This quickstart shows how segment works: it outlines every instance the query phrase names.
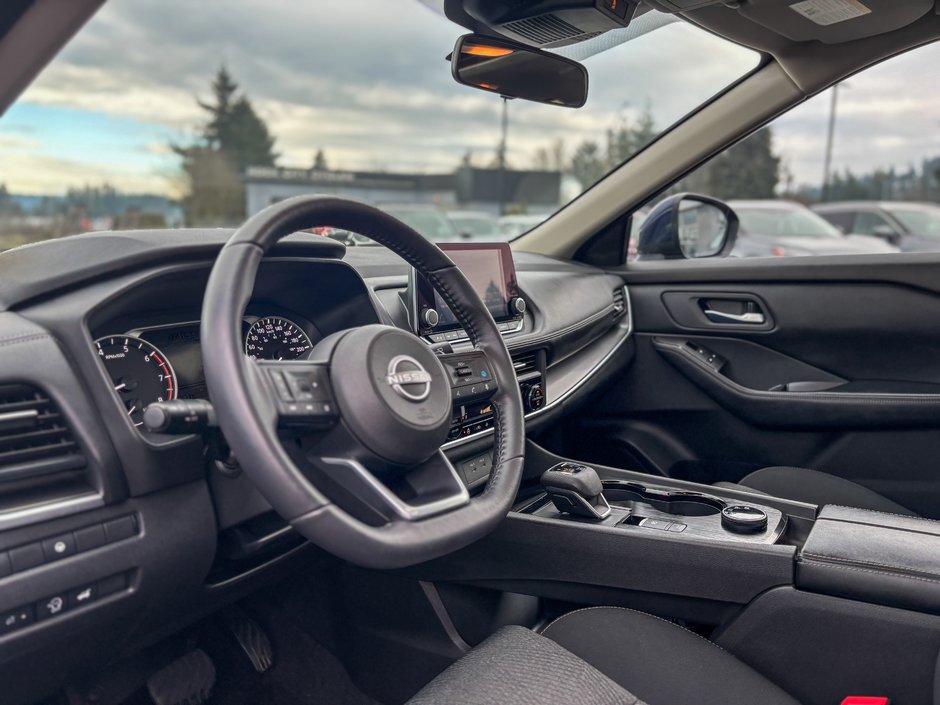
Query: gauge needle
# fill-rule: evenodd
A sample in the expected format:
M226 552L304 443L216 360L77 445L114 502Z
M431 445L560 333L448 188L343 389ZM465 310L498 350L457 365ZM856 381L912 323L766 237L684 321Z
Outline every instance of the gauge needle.
M136 405L133 405L128 411L128 415L132 415L136 410L137 409Z
M126 388L126 383L122 383L114 387L115 391L120 391L125 388Z

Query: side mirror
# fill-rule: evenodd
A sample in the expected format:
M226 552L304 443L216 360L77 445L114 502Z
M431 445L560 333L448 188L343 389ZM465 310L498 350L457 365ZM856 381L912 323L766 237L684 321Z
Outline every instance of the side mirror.
M570 59L533 48L526 45L482 35L470 34L459 38L451 56L452 74L458 83L504 96L566 107L579 108L586 103L588 91L588 74L584 66Z
M883 239L890 243L896 245L900 239L899 235L890 225L884 224L875 227L872 232L873 236Z
M739 220L733 209L722 201L698 194L679 194L664 199L650 213L639 230L637 246L637 259L687 259L722 256L727 256L734 246L739 226Z

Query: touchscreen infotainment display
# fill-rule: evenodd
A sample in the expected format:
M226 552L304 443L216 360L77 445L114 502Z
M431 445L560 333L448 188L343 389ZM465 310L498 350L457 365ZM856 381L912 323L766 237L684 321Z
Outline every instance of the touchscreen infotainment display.
M450 254L473 286L495 319L506 316L508 300L507 285L503 269L502 254L498 249L459 249L459 255ZM435 307L439 314L441 327L447 327L457 323L456 317L435 289Z
M445 243L440 246L464 273L496 321L503 322L521 318L521 314L512 310L511 303L519 295L511 250L508 243ZM416 328L420 334L460 329L456 318L437 291L422 276L415 276L413 288L414 303L413 310L417 323ZM429 320L428 313L429 308L437 315ZM430 325L436 317L436 324Z

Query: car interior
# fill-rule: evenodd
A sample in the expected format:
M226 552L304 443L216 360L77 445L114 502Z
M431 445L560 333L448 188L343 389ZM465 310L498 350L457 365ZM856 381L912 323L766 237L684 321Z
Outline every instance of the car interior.
M731 206L709 196L669 192L683 177L787 111L869 66L940 39L940 5L932 0L430 0L457 44L425 59L469 95L535 101L575 116L590 90L577 48L659 13L758 53L757 67L692 111L568 204L511 242L432 242L388 210L316 190L272 203L233 228L126 229L57 238L0 251L0 703L7 705L361 704L940 705L940 328L940 253L731 258L739 223ZM101 0L15 0L0 7L0 109L7 109L104 4ZM327 227L364 236L373 246L353 246L312 232ZM631 219L641 211L639 257L629 261Z

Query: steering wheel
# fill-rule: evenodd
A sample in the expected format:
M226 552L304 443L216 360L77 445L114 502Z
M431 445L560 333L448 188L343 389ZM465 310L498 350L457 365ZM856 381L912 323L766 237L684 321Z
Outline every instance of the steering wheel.
M219 424L246 475L276 511L307 539L336 555L361 566L380 569L403 567L448 554L486 535L507 515L519 488L523 470L525 441L523 407L510 356L491 315L462 272L438 247L395 218L371 206L336 197L302 196L278 202L249 219L231 236L214 263L203 303L201 330L206 381ZM307 359L284 362L254 361L243 352L242 320L263 255L281 238L298 230L326 225L362 234L391 249L429 280L456 316L474 346L471 352L439 355L420 338L393 326L369 325L330 334L314 347ZM453 399L470 392L455 368L472 369L475 393L487 395L494 408L495 449L491 475L482 493L472 497L441 449L451 424Z

